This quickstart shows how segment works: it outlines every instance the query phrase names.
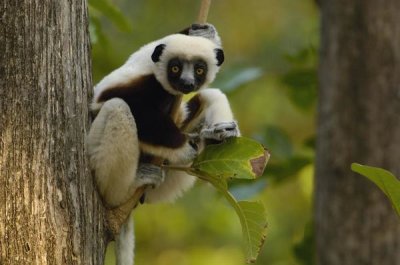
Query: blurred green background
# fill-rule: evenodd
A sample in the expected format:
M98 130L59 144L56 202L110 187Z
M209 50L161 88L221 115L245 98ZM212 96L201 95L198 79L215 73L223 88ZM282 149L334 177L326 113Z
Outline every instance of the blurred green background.
M270 150L272 157L263 177L253 182L232 182L230 189L237 198L264 201L268 216L268 232L266 241L256 264L281 265L313 265L313 253L312 204L314 156L317 51L319 38L318 9L314 1L310 0L229 0L213 0L208 21L216 26L223 41L226 60L217 79L212 86L221 88L228 95L243 135L254 138L261 142ZM211 186L198 182L195 188L174 204L144 205L135 210L136 249L136 264L167 265L235 265L244 264L240 223L236 214ZM173 0L91 0L90 8L93 67L93 80L96 84L101 78L125 62L128 56L146 43L183 29L195 21L201 1ZM106 264L114 264L113 243L107 249Z

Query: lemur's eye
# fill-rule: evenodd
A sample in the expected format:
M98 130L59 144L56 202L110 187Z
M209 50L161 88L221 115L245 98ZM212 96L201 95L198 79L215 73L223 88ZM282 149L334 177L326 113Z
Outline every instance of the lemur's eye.
M180 70L181 69L177 66L172 66L171 69L172 73L176 73L175 74L179 72Z
M200 68L197 68L196 70L196 74L199 75L203 75L204 73L204 69Z

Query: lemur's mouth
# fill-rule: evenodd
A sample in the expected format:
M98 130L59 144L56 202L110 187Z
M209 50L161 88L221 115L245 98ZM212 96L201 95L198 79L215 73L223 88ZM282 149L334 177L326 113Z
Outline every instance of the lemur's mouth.
M193 83L188 83L180 82L177 84L173 85L173 88L178 91L184 94L187 94L196 91L197 89L196 85Z
M192 86L181 86L179 90L180 91L185 94L187 94L191 92L194 92L195 91L195 87L194 85Z

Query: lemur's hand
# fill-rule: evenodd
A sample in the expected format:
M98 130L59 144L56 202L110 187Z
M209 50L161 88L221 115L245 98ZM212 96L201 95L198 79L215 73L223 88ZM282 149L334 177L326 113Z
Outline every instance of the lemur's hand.
M165 174L161 167L148 163L140 163L137 170L137 186L140 187L145 185L149 185L153 188L156 188L162 184L165 178Z
M221 41L217 31L215 27L211 24L207 24L209 23L205 24L192 24L190 28L189 29L189 35L192 36L198 36L206 38L212 41L218 45L219 46L221 46Z
M240 133L239 128L236 122L237 121L231 121L229 122L222 122L211 125L206 127L202 129L200 133L200 137L203 139L210 139L214 140L221 141L227 138L240 136Z

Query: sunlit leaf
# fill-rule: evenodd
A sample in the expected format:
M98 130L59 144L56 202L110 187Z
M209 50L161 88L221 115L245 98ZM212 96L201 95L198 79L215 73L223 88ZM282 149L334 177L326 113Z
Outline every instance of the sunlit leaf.
M353 171L358 173L366 177L378 186L385 194L388 197L397 213L400 217L400 182L393 174L386 170L380 168L367 166L355 163L352 163L351 168Z
M260 202L243 201L239 201L237 210L241 223L242 227L242 231L245 242L245 247L246 259L247 263L254 263L264 243L266 236L267 222L266 217L266 213L264 205Z
M262 145L255 141L254 140L242 137L234 137L236 138L231 138L220 144L211 145L207 146L204 150L195 160L192 165L192 168L210 175L228 177L252 179L262 175L269 158L269 154Z
M117 7L117 6L108 0L89 0L89 5L93 8L100 12L115 24L121 31L130 32L132 29L131 24Z

